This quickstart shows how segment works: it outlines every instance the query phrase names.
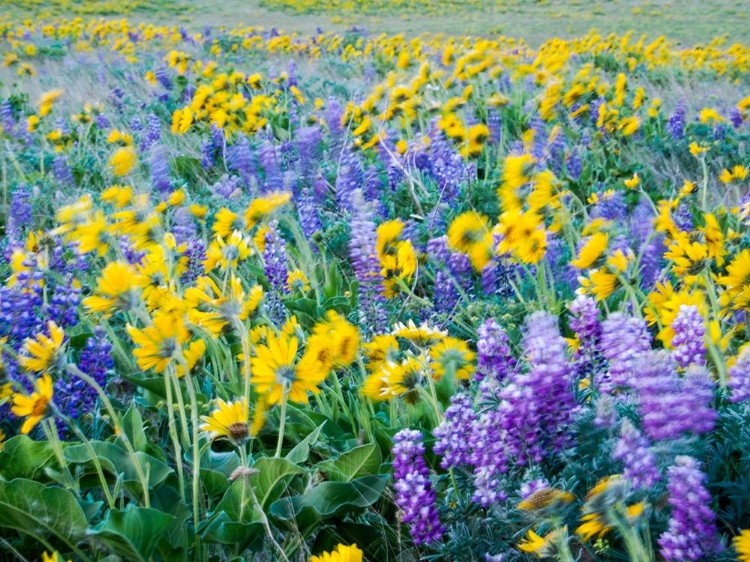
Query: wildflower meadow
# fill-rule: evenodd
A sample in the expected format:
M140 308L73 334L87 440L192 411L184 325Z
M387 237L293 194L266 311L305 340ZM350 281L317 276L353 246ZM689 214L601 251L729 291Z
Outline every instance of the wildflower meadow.
M0 20L0 560L51 561L519 562L543 559L565 562L750 561L750 44L722 39L687 45L662 36L594 32L531 44L507 34L474 34L451 25L441 33L374 33L361 26L300 32L228 21L221 25L179 25L180 5L161 2L149 21L139 10L150 3L84 2L78 12ZM291 17L320 17L320 1L262 0L261 7ZM398 0L395 14L418 8L445 18L463 2ZM372 0L335 0L323 13L374 14L381 8ZM464 9L497 9L503 3L470 1Z

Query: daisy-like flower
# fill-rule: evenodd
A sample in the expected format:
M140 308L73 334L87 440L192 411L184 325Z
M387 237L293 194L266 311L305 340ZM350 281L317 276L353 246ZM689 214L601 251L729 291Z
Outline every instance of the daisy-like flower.
M107 316L117 312L130 310L137 304L140 294L138 274L133 266L121 261L108 263L102 271L97 283L95 294L83 300L83 304L91 311L100 312Z
M62 328L56 325L54 321L49 321L47 325L49 336L39 333L33 338L27 339L24 344L24 353L19 359L21 366L30 371L40 372L63 366L65 360L64 355L61 351L64 338L64 332Z
M155 372L160 373L164 372L170 360L175 357L176 353L189 337L189 333L181 319L172 315L162 314L155 317L152 326L148 326L140 330L128 324L127 329L128 333L137 347L132 351L138 365L141 369L146 370L153 368Z
M317 323L313 328L312 334L308 340L308 346L303 361L321 364L327 370L349 366L355 360L360 340L359 330L334 311L328 311L326 321Z
M342 544L338 544L335 549L329 552L325 552L318 556L311 556L309 562L363 562L363 552L355 544L348 546Z
M304 293L310 290L310 286L309 281L304 272L298 269L289 272L287 279L287 287L290 292L294 292L298 291Z
M434 378L438 379L442 378L445 374L451 374L460 380L468 380L470 376L474 371L475 367L473 363L476 356L474 352L470 350L465 342L459 339L451 337L445 337L430 349L430 357L432 360L429 367L432 369Z
M19 393L14 394L13 402L12 413L19 417L27 417L21 428L21 433L28 434L41 420L46 415L48 407L53 398L53 381L49 374L45 373L41 378L37 379L36 384L36 389L29 397Z
M256 385L259 392L266 395L269 405L280 403L284 394L288 393L289 399L294 402L307 404L308 400L307 392L319 393L318 385L323 381L328 373L321 363L316 370L315 365L306 365L302 369L297 359L297 354L299 343L296 337L284 334L276 335L269 332L266 344L256 346L256 357L251 359L252 373L251 382Z
M248 404L244 398L233 402L226 402L222 399L218 399L217 408L213 410L209 416L202 416L203 423L199 427L210 434L212 439L223 437L227 438L235 444L240 445L249 437L250 433Z
M248 229L250 229L260 222L266 219L276 210L290 201L291 197L291 193L273 193L264 197L253 200L246 211L244 216Z
M236 268L240 260L246 260L252 253L248 240L239 230L235 230L225 242L223 237L217 235L206 251L206 259L204 262L205 271L210 272L218 266L223 270Z
M392 335L409 340L416 345L420 347L425 347L435 344L443 338L447 336L447 330L442 331L436 328L430 326L426 323L422 323L418 328L412 319L407 324L401 323L396 323L393 328Z
M718 279L718 283L726 288L725 292L721 296L721 304L736 310L746 308L750 308L750 249L743 249L731 262L727 267L727 274Z
M739 562L750 562L750 530L742 530L740 534L734 538L732 542L737 553Z
M114 176L121 177L127 175L135 169L138 163L138 158L135 149L131 146L125 146L117 149L110 158L109 165Z
M597 232L589 238L578 253L578 257L569 263L577 269L587 269L593 265L601 256L607 248L609 241L609 235L605 232Z

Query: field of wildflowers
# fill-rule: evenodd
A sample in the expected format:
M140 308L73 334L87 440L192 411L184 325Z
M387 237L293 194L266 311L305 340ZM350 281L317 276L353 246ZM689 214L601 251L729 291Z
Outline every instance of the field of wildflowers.
M750 47L721 41L685 49L664 38L590 34L573 40L551 39L535 49L513 38L371 35L362 28L306 35L251 27L207 27L199 32L144 23L60 18L0 24L0 351L0 559L51 561L485 561L750 561L750 237Z

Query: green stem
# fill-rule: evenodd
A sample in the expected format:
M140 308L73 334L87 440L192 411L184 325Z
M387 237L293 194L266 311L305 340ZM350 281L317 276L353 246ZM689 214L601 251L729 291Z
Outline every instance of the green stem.
M281 453L284 435L286 414L286 410L288 398L288 391L289 389L285 387L282 396L279 431L276 451L275 453L275 457L280 457Z
M95 390L101 399L122 441L132 460L138 478L143 490L143 499L144 507L150 507L150 502L149 481L145 474L134 449L125 431L121 421L109 398L96 380L80 370L75 364L67 364L66 369L71 373L80 378Z

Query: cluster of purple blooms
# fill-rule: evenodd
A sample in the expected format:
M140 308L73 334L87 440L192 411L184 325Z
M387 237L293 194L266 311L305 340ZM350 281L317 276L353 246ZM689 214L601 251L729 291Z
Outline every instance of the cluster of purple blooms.
M440 516L436 503L436 494L429 477L430 473L424 459L425 449L420 431L405 429L398 432L394 437L393 453L394 457L393 466L396 494L396 502L402 513L401 520L409 526L415 544L431 544L441 540L444 530L440 521Z
M688 456L679 456L667 472L669 500L672 511L667 530L658 539L661 555L669 562L691 562L701 560L708 556L716 555L721 550L716 523L716 516L711 508L711 495L706 488L707 479L696 459Z

